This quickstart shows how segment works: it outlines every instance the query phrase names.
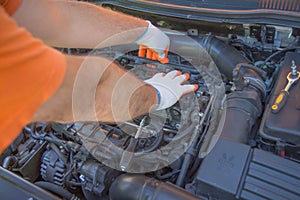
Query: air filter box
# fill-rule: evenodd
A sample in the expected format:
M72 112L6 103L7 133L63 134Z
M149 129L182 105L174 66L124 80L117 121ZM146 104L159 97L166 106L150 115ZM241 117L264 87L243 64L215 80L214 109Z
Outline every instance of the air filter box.
M295 61L296 65L298 65L297 70L300 71L300 54L295 52L288 52L285 56L280 72L271 97L269 103L266 107L260 128L259 133L261 137L274 141L289 144L296 145L300 145L300 88L300 80L297 81L290 89L288 98L286 103L282 109L276 114L272 113L271 107L281 90L284 89L287 83L287 76L291 69L292 61Z

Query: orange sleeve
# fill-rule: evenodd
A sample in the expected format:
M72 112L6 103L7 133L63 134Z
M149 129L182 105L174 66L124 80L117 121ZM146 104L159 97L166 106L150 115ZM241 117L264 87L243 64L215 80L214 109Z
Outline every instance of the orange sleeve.
M17 10L20 5L22 1L23 0L0 0L0 5L2 5L8 14L11 15Z
M33 115L40 105L50 97L57 90L63 79L66 67L66 62L64 56L59 52L45 45L39 40L33 38L25 29L18 27L15 21L11 19L4 9L0 5L0 93L0 152L4 150L15 138L19 133L24 125L30 122Z

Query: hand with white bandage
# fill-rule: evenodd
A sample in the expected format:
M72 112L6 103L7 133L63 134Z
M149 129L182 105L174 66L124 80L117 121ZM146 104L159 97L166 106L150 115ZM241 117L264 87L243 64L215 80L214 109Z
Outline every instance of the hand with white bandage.
M145 82L155 88L158 96L158 105L156 109L157 110L161 110L169 107L173 105L179 100L182 95L192 92L198 89L198 85L196 84L188 84L184 85L182 84L190 78L189 74L183 74L179 71L174 70L166 74L162 73L158 73L153 76L153 77L149 79L144 81Z

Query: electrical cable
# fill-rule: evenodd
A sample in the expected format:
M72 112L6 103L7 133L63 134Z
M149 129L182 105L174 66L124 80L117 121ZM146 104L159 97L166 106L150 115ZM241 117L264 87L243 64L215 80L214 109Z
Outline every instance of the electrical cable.
M282 54L280 53L284 53L288 51L292 51L298 49L300 49L300 47L291 47L293 48L289 47L284 49L274 52L276 53L271 54L270 56L265 59L265 63L270 61L270 60L276 56Z

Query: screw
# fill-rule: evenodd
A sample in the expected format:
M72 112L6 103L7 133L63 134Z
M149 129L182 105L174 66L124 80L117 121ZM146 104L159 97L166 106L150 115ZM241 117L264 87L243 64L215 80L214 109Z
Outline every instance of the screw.
M297 76L297 67L294 60L292 60L292 67L291 65L292 72L292 76Z

